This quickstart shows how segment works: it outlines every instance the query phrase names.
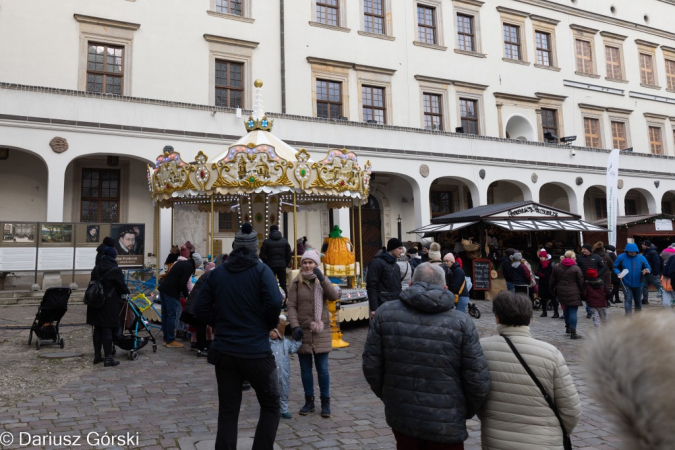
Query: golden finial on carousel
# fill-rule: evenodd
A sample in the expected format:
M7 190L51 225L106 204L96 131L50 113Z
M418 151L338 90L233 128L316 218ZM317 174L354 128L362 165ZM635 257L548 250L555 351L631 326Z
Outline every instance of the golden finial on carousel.
M257 88L259 88L263 87L263 81L259 79L256 79L254 82L254 86Z

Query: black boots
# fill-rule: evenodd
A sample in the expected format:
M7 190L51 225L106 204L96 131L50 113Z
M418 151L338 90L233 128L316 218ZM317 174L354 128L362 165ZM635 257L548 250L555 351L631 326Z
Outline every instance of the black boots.
M566 334L570 334L571 332L571 328L566 324L565 330L566 328Z
M571 333L570 338L575 340L577 339L581 339L581 336L576 333L576 329L571 329Z
M93 360L93 364L98 364L102 362L104 362L104 358L102 357L100 353L95 353L95 356Z
M330 398L328 397L320 397L321 401L321 416L327 418L331 417L330 402Z
M113 367L118 365L121 363L118 361L114 360L112 356L106 356L104 362L104 367Z
M299 412L300 415L306 415L310 413L315 411L314 396L305 396L305 404L301 409Z
M542 314L539 316L542 317L547 317L547 300L543 299L545 300L541 300L542 310Z
M554 315L553 313L552 318L558 318L560 317L559 314L557 306L554 306Z

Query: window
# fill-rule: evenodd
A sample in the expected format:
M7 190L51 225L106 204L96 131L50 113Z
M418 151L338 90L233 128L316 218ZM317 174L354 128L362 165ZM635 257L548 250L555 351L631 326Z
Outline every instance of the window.
M378 34L385 34L385 11L384 4L385 0L364 0L364 27L366 32Z
M558 130L557 119L557 110L553 109L541 109L542 129L543 134L549 132L559 137L560 137Z
M478 103L476 100L464 99L460 98L460 109L461 125L463 128L465 133L479 135L478 116Z
M91 92L106 93L121 95L123 94L123 60L124 48L119 46L114 46L103 44L88 43L86 90Z
M663 200L665 201L662 201L662 213L672 215L672 206L671 202L667 201Z
M82 169L81 196L81 222L91 222L114 223L119 221L120 181L120 171L113 169Z
M536 54L536 58L537 64L547 66L551 66L551 34L537 31L535 33Z
M432 217L437 217L452 213L454 212L453 204L454 202L454 192L450 191L439 191L431 190L430 193L430 205Z
M655 81L652 55L640 53L639 57L640 59L640 63L641 83L646 85L655 86Z
M667 89L671 90L675 90L675 61L666 59L665 62L666 71L667 85Z
M241 108L244 91L242 80L243 72L243 64L219 60L216 60L215 71L215 91L216 89L215 102L216 106L235 108Z
M520 60L522 59L520 50L519 27L511 25L505 24L504 23L503 27L505 50L505 56L507 59Z
M628 199L628 197L625 201L625 214L628 216L633 215L637 215L637 203L636 199Z
M380 87L364 86L362 88L363 116L363 121L368 122L373 120L380 124L386 124L385 115L385 89Z
M234 212L220 212L218 215L218 231L222 233L223 232L233 232L237 231L236 228L236 218Z
M603 219L607 217L607 203L606 198L595 198L595 204L596 220L601 219Z
M442 95L430 94L423 94L424 114L424 125L426 130L443 130Z
M317 116L325 118L339 119L342 115L342 83L333 81L323 80L317 80L316 94L317 104Z
M625 122L612 121L611 123L612 133L613 149L617 149L622 150L627 148L626 126Z
M339 0L317 0L316 5L317 16L316 20L320 23L335 26L339 26Z
M241 16L242 14L242 0L216 0L216 12L220 13L236 15Z
M475 51L475 43L474 20L472 16L457 14L457 18L458 48L461 50L473 52Z
M418 38L420 42L430 44L437 44L435 8L422 5L417 5L418 27Z
M606 46L605 49L606 63L607 77L617 80L622 80L622 71L621 64L620 49L616 47Z
M578 71L587 74L592 74L593 72L591 45L589 41L577 39L575 44L576 50L576 62Z
M659 155L663 155L662 135L662 131L660 127L649 126L649 134L650 150L652 154Z
M586 117L588 118L584 118L584 129L585 133L586 147L593 148L601 148L600 131L600 124L599 119L590 118Z

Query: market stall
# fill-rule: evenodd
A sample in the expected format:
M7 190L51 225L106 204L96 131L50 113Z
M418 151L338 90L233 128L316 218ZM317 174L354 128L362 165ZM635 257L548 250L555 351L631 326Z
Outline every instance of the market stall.
M511 248L517 249L532 263L536 262L539 249L544 248L554 257L562 255L565 250L578 248L580 244L581 232L606 232L606 228L583 221L579 215L530 201L486 205L432 219L431 223L410 232L423 237L430 237L441 244L443 254L449 251L459 254L464 262L464 271L474 279L474 285L481 286L473 290L493 291L505 288L505 283L495 280L498 276L494 264L501 260L506 249ZM488 287L482 275L476 281L475 266L480 274L486 274L486 260L491 262L490 276L493 280Z
M306 149L296 150L272 134L273 121L265 115L262 99L262 82L256 79L254 111L244 123L248 133L220 154L210 157L200 150L193 163L184 161L179 152L170 149L158 157L154 166L148 166L148 181L153 202L157 207L170 208L180 204L196 204L202 212L209 214L209 254L214 254L215 212L236 212L238 226L247 221L252 225L261 244L271 225L279 225L284 213L293 213L293 239L287 239L295 244L298 238L297 225L298 212L315 210L321 207L330 209L359 206L368 199L371 169L369 160L361 167L355 153L345 149L329 149L324 159L313 161ZM364 282L357 278L361 273L362 262L355 261L353 245L350 250L351 258L345 259L345 255L325 255L332 261L324 261L326 275L352 277L352 285L343 290L344 295L353 295L349 288L356 288ZM299 259L294 259L293 269L297 269Z
M621 216L617 217L617 234L616 247L618 252L622 252L627 243L640 243L645 240L649 240L660 250L675 242L675 234L673 223L675 220L675 216L664 214L650 214L648 215L643 215ZM584 232L584 242L593 243L598 241L607 242L608 237L606 232ZM602 219L592 223L601 227L607 227L607 219Z

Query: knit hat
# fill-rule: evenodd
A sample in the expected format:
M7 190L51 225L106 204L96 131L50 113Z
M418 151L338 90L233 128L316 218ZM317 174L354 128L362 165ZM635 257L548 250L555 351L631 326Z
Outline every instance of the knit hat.
M186 241L185 246L191 254L195 252L195 248L193 244L189 241Z
M249 253L258 253L258 241L257 234L253 230L252 226L248 223L244 223L241 227L240 231L236 233L234 241L232 245L233 250L241 249L247 249Z
M271 231L279 231L279 226L277 225L271 225L269 229Z
M402 247L402 251L403 250L397 261L406 262L408 261L408 254L407 256L405 247Z
M319 268L321 265L321 260L319 254L314 250L307 250L302 256L302 260L300 261L308 259L314 261Z
M593 251L592 246L589 244L584 244L582 247L582 249L586 249L590 251L591 252Z
M542 258L550 259L550 255L543 249L541 249L538 256L540 258L544 257Z
M113 259L116 259L117 255L117 253L114 247L110 246L106 246L103 250L102 254L105 256L109 257Z
M608 250L614 252L616 251L616 247L610 244L608 244L604 246L606 250Z
M435 242L431 244L429 251L429 259L434 261L437 260L441 260L441 245Z
M456 261L454 254L450 252L451 253L447 253L444 257L444 260L450 262L448 263L454 264Z
M186 246L185 245L181 245L180 248L180 256L181 256L187 259L188 258L190 257L190 253Z
M592 247L594 251L598 249L603 249L605 248L603 242L599 241L594 244L593 245Z
M598 273L596 269L588 269L586 273L588 279L589 278L596 278L598 277Z
M392 238L387 242L386 251L388 252L399 248L403 246L403 244L401 240L397 238Z
M204 269L204 273L208 273L209 272L216 267L216 264L213 262L208 262L205 267Z
M516 252L509 258L514 261L521 261L523 258L521 253L520 252Z
M652 243L650 242L652 241L646 240L642 242L642 246L643 245L647 247L651 247Z
M201 268L203 265L203 258L200 254L195 252L195 253L192 254L192 257L195 263L195 267L197 268Z
M114 247L114 240L110 237L105 237L102 242L105 247Z
M668 253L675 253L675 248L672 247L668 247L664 249L663 252Z

